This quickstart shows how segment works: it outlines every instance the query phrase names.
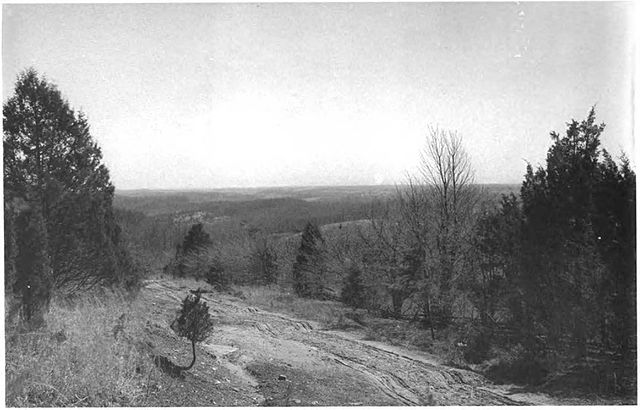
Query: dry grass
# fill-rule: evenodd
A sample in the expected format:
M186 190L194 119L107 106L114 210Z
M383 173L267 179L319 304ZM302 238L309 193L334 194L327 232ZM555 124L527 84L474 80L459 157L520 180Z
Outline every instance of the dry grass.
M467 364L463 358L463 352L457 343L460 337L460 331L456 329L436 330L436 340L432 340L430 331L424 328L418 323L412 323L405 320L398 320L381 318L370 314L364 309L354 310L340 302L332 301L322 301L297 297L293 292L288 292L277 287L266 287L234 286L235 293L254 305L270 311L285 313L298 318L316 321L328 329L335 329L356 330L361 332L366 340L378 341L406 348L424 351L441 357L445 363L458 367L467 368Z
M144 322L140 301L130 300L123 294L111 292L100 296L87 296L72 303L54 300L49 313L45 317L45 327L29 332L21 331L18 326L9 326L6 330L6 405L19 407L70 406L133 406L145 404L145 378L154 366L147 355L135 347L133 341L140 340Z
M323 301L298 297L292 292L283 290L274 286L233 286L234 294L245 299L250 303L254 305L269 311L286 313L299 318L318 322L325 326L330 328L337 327L341 316L350 309L341 303L333 301Z

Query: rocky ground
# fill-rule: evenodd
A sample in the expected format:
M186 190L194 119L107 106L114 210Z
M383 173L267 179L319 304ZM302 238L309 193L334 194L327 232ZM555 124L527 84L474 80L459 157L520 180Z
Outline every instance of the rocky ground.
M447 366L434 357L422 352L410 351L382 343L363 340L357 333L322 329L319 324L256 308L246 301L224 293L213 292L202 294L216 325L212 336L197 348L197 364L179 378L158 372L148 375L148 406L300 406L465 405L525 405L592 404L579 399L550 397L546 394L528 391L518 386L494 385L480 374ZM176 336L169 326L189 289L167 279L154 279L147 282L140 296L153 307L146 326L146 344L155 354L164 356L177 364L189 364L191 351L189 342Z

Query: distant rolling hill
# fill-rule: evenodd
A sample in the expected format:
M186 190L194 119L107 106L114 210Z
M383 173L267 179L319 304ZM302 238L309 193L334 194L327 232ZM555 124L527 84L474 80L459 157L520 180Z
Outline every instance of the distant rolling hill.
M211 224L228 223L240 223L255 227L271 233L299 232L309 220L319 225L364 219L368 217L372 202L391 197L398 191L396 186L386 185L382 186L337 186L315 187L242 188L234 189L194 190L118 190L113 203L117 208L144 213L147 216L174 215L173 220L177 222L191 223L198 221ZM502 193L517 192L519 185L481 185L492 200L497 200Z
M346 201L351 202L365 202L375 199L381 199L394 195L397 189L395 185L365 185L361 186L327 186L293 187L232 188L200 190L116 190L114 205L121 208L137 210L151 215L155 214L195 210L200 203L244 202L257 200L278 199L286 198L316 202ZM518 192L520 184L480 184L489 195L499 195L505 193ZM268 201L264 201L265 206L272 205Z

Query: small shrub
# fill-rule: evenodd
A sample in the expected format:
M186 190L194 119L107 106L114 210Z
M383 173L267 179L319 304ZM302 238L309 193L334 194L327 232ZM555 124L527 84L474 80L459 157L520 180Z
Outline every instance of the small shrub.
M196 356L195 343L204 341L210 334L213 328L213 323L209 314L209 309L206 303L200 299L200 291L194 291L183 300L179 315L172 325L172 328L179 336L184 337L191 341L192 347L193 360L189 366L184 367L180 367L180 370L188 370L192 368L196 360Z

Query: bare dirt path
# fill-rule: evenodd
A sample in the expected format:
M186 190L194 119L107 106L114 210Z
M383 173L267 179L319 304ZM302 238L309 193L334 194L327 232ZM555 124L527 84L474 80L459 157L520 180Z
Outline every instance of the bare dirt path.
M212 292L202 296L209 306L216 325L214 334L200 346L200 359L189 375L175 385L182 389L191 389L192 377L199 377L196 384L203 392L200 401L192 397L190 403L197 405L326 405L506 405L560 404L544 394L512 393L509 386L496 386L477 373L444 366L436 358L420 352L410 351L381 343L361 340L355 333L324 330L316 323L258 309L250 305L250 301L245 301L223 293ZM169 280L149 280L141 293L156 307L157 315L150 320L154 349L175 354L172 359L187 361L188 343L174 337L169 329L170 319L189 290ZM182 405L170 402L170 396L177 396L169 391L166 401L158 400L157 404Z

